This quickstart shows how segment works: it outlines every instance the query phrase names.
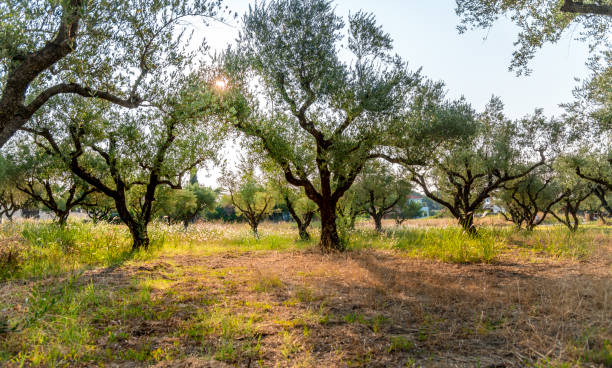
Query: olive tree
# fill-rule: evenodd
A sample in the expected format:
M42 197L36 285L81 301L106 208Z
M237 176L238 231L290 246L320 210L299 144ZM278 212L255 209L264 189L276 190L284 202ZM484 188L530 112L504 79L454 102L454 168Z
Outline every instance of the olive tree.
M156 207L156 211L160 216L167 217L170 222L179 223L183 223L186 230L190 222L194 222L197 217L202 214L205 209L212 210L218 193L211 189L200 185L196 182L183 189L175 189L167 188L159 193Z
M476 211L481 208L482 204L505 184L523 177L545 163L544 147L551 142L553 129L542 129L550 124L538 111L534 116L516 121L508 120L503 113L503 105L500 99L493 97L487 106L485 112L474 117L468 110L461 114L443 115L439 118L448 129L457 129L463 131L457 138L432 147L417 165L410 165L411 145L397 156L389 158L393 162L404 165L412 174L412 181L421 188L428 197L448 209L468 234L476 234L477 230L474 224L474 216ZM545 135L536 135L536 128L540 129Z
M513 222L520 229L524 225L527 230L531 231L543 222L556 204L563 200L567 194L551 170L542 166L519 180L505 184L502 190L495 195L504 211L502 214L506 219Z
M301 240L310 240L310 235L308 229L318 210L316 204L305 195L303 189L295 187L287 183L285 179L279 176L274 176L274 188L281 200L286 206L289 213L295 222L298 228L298 232Z
M590 181L577 176L572 166L573 156L561 156L555 161L554 166L556 174L565 194L562 199L555 208L551 211L551 215L561 223L567 227L572 232L576 232L579 226L579 220L578 216L580 211L582 211L585 203L593 194L594 184Z
M62 104L31 124L27 129L34 137L36 144L48 154L62 161L71 172L89 185L112 199L119 217L128 227L132 236L134 250L148 247L149 241L147 227L153 215L153 206L158 188L164 186L179 189L182 185L182 178L208 160L214 158L221 141L222 126L211 120L222 106L215 93L205 87L211 84L198 78L186 77L182 80L177 76L176 85L159 94L154 106L140 108L129 112L89 100Z
M225 56L225 71L230 89L239 91L242 104L234 122L235 126L246 135L257 138L262 149L282 170L286 180L291 184L303 189L307 197L317 205L321 221L320 247L323 251L342 250L336 224L338 202L351 186L367 161L391 133L410 127L403 119L409 101L413 95L420 80L419 74L410 72L403 61L392 54L392 39L376 23L373 15L362 12L350 14L347 23L337 15L331 2L326 0L273 0L268 2L255 4L244 17L244 25L236 48L228 50ZM339 53L346 53L350 61L342 61Z
M357 179L354 187L359 202L363 209L374 221L376 231L382 232L382 220L385 216L394 212L399 204L405 201L411 190L411 185L409 180L402 178L400 174L394 171L389 165L377 160L375 161L370 161Z
M61 226L65 226L69 215L73 209L87 204L89 196L97 190L64 168L60 160L53 156L47 155L41 150L36 148L32 149L25 145L21 145L16 156L12 157L19 167L19 177L13 177L15 187L30 197L33 201L41 204L55 215L57 223Z
M275 194L270 185L255 173L255 168L249 165L240 165L237 171L224 170L220 180L224 188L229 194L229 199L231 203L236 209L237 214L246 219L255 237L259 239L258 226L263 220L273 212L275 204Z
M113 199L100 192L96 191L88 196L87 203L82 204L80 208L84 210L90 220L95 224L101 221L110 221L112 213L116 211Z
M0 158L0 217L5 216L9 221L13 221L13 216L20 210L32 206L32 200L24 193L16 188L15 183L19 182L21 174L20 169L12 160L2 155Z
M405 199L399 202L398 203L392 213L392 215L395 221L397 226L404 224L402 223L408 219L418 218L423 215L423 206L420 201L416 201L409 199Z
M528 63L534 56L536 51L548 43L556 43L566 34L572 33L579 26L578 40L588 40L591 50L595 50L600 46L604 50L610 46L609 34L612 29L612 2L608 0L589 0L585 1L557 0L456 0L456 12L461 18L461 23L458 28L461 34L471 28L490 28L500 16L506 16L520 28L518 39L514 44L519 47L514 53L510 69L515 70L518 74L529 73Z
M135 108L148 101L155 92L151 87L165 69L177 67L177 61L187 60L191 62L202 50L193 50L189 24L203 23L222 15L221 0L128 0L124 1L80 0L11 0L0 3L0 107L0 147L50 101L56 96L67 95L99 99L127 108Z
M605 60L602 66L591 65L592 73L589 79L575 90L575 101L565 105L566 111L565 122L567 126L567 146L575 149L565 157L565 165L573 169L579 177L592 183L595 196L599 199L606 210L612 217L612 209L606 199L605 193L612 190L612 51L608 51L605 55Z

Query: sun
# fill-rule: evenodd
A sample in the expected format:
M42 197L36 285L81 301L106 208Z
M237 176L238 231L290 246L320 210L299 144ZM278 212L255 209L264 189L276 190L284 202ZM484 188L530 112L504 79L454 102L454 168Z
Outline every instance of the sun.
M228 84L226 80L224 79L217 79L214 83L215 87L220 90L226 90L228 86Z

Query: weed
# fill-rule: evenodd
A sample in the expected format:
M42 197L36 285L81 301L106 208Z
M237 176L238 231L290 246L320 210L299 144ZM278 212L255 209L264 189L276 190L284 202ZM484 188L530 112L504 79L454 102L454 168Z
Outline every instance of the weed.
M389 354L390 353L395 352L405 352L413 350L415 346L414 343L402 336L392 336L390 339L390 345L388 349Z
M284 286L281 280L276 275L264 274L260 273L255 281L253 286L253 290L259 292L270 292L276 289L278 289Z
M297 340L293 335L293 334L287 331L283 331L282 336L282 341L280 351L281 355L287 359L289 359L296 354L301 351L302 347Z

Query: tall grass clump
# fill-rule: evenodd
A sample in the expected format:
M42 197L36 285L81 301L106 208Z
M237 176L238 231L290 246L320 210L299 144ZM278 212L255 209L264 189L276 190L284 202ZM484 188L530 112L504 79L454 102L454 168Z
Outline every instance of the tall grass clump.
M591 253L595 247L595 232L593 229L579 228L577 232L570 232L567 228L559 226L548 226L536 228L533 232L523 231L513 233L510 239L532 250L546 253L546 254L555 258L564 258L576 260L581 260L587 258Z
M446 262L461 263L494 262L504 244L504 235L502 230L480 229L476 236L470 236L461 229L453 227L435 228L414 229L399 231L394 234L395 240L394 247L414 257L422 257L440 260Z
M0 243L12 243L12 249L17 249L18 254L12 263L0 263L0 279L43 277L61 274L72 271L90 267L116 265L131 256L130 251L131 239L126 227L107 224L96 224L76 222L69 222L64 228L50 222L40 221L20 221L20 222L1 224L0 229Z

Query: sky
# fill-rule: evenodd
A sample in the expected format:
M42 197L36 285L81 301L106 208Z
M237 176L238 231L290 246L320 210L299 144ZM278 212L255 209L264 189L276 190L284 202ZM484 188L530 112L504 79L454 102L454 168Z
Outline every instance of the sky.
M503 17L490 30L476 29L460 35L455 27L459 24L459 18L455 13L455 0L335 0L337 14L347 17L349 13L361 10L374 13L378 22L393 39L395 52L408 62L412 70L422 67L422 74L434 80L445 81L449 98L453 99L464 96L477 111L481 111L492 95L499 96L505 104L507 117L519 118L531 113L537 108L543 108L546 115L559 115L563 110L557 105L573 100L572 91L577 84L575 78L587 78L588 72L585 63L588 57L588 45L574 39L577 35L568 34L559 42L539 50L529 65L532 70L531 75L518 77L512 72L508 71L519 29ZM212 51L223 49L237 38L242 14L247 11L251 0L226 0L224 4L240 15L237 19L228 21L229 25L214 23L205 28L198 29L199 36L206 39ZM213 176L204 180L208 186L214 183L214 170L208 170Z

